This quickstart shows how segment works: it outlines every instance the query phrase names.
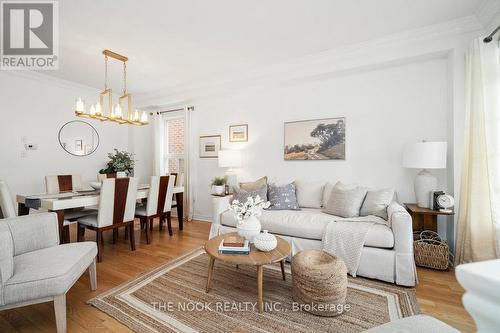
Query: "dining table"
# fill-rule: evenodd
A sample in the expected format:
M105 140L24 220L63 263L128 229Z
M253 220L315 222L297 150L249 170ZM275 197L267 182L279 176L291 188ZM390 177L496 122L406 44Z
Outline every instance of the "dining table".
M60 239L60 243L69 243L70 239L69 234L69 228L64 228L65 210L89 207L96 207L99 203L100 191L97 189L84 189L69 192L49 193L45 193L28 195L22 194L16 195L16 201L18 204L18 215L28 215L31 209L41 209L57 213ZM183 230L184 215L183 200L184 186L174 186L173 193L175 197L175 201L179 226L179 230ZM139 184L136 199L140 200L147 199L149 192L149 184Z

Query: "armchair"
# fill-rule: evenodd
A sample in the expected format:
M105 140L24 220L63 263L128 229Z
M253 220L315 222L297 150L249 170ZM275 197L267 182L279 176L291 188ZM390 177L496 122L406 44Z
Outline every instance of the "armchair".
M94 292L97 288L96 277L96 264L97 245L93 242L74 243L59 245L59 238L57 217L55 213L42 213L0 220L0 310L9 309L34 304L53 301L57 328L57 333L66 332L66 293L80 277L85 270L89 269L91 288Z

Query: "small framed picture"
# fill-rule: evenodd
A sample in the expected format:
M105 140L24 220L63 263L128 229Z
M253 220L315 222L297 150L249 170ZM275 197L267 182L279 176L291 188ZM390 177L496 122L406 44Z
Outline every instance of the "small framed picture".
M218 154L220 149L221 149L221 135L214 135L210 136L200 136L200 158L218 158Z
M229 128L229 142L247 142L248 140L248 124L241 124L239 125L230 125Z
M83 149L83 140L79 139L80 140L75 140L75 151L82 151Z

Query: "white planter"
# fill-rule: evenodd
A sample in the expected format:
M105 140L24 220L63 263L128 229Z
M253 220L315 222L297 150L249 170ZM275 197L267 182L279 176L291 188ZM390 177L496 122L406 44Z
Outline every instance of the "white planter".
M219 185L212 185L212 190L213 194L222 195L225 193L225 186L223 185L217 186Z
M277 240L275 236L271 234L266 230L263 231L263 232L258 235L254 237L254 244L257 249L261 251L268 252L274 250L277 246Z
M246 239L250 242L253 242L255 236L259 235L259 234L261 230L261 226L260 221L254 216L252 216L248 218L237 224L237 230L238 234Z

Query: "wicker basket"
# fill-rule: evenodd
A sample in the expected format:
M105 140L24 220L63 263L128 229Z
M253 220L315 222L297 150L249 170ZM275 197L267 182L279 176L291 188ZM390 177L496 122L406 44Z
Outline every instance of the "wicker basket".
M417 266L425 267L440 270L447 270L449 266L450 255L449 254L449 247L446 241L441 239L438 234L432 231L423 231L414 234L414 252L415 262Z

